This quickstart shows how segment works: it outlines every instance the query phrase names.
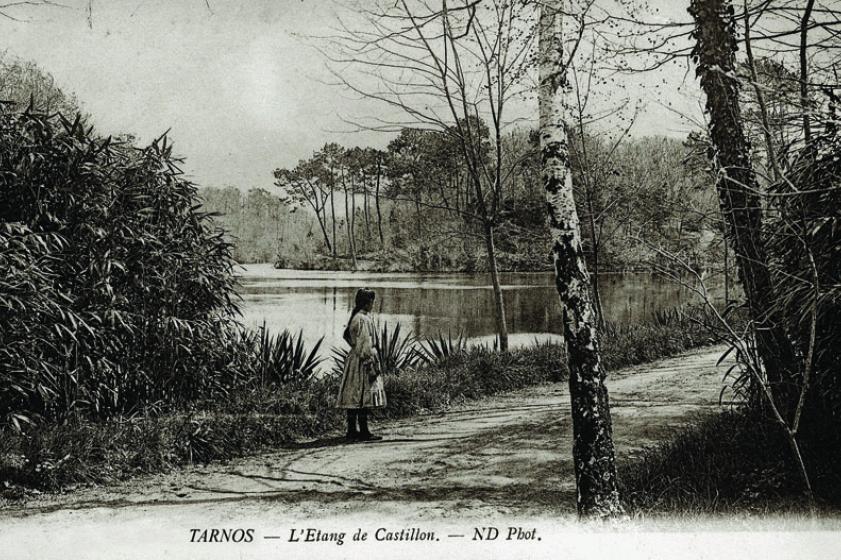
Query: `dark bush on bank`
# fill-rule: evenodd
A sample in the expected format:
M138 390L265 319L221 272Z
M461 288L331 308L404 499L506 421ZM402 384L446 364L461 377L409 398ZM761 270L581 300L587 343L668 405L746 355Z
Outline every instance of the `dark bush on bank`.
M630 324L606 323L603 334L602 357L608 371L615 368L644 363L666 356L673 355L687 349L711 343L715 337L715 323L709 315L709 311L702 307L688 306L690 307L668 309L656 313L648 320Z
M641 457L619 466L621 493L627 510L635 515L688 513L745 512L808 512L809 505L798 468L792 457L788 442L776 424L757 411L738 409L702 419L699 423L679 430L669 442L645 450ZM813 432L801 442L804 458L809 468L817 503L821 509L837 512L841 504L841 480L837 467L841 458L841 438L838 433L826 432L819 434Z
M802 359L799 372L791 379L798 393L806 383L809 397L803 412L812 422L815 429L837 431L841 426L841 324L839 317L841 311L841 226L841 133L835 123L835 114L818 116L829 120L829 126L796 155L784 180L769 186L769 227L764 229L771 263L770 267L775 287L774 309Z
M82 120L0 109L0 291L0 423L18 430L42 421L59 422L127 416L142 411L169 410L194 400L224 393L241 382L236 352L229 341L230 318L235 306L230 248L207 214L197 211L196 187L183 178L165 137L143 148L97 135Z

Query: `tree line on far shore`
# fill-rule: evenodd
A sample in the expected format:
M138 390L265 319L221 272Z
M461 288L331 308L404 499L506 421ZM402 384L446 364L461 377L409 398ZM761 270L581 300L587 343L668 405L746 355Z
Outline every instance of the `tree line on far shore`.
M229 233L235 258L242 263L270 262L285 268L320 268L417 271L488 271L488 265L480 230L471 218L475 195L466 187L463 164L442 133L406 128L382 150L327 144L291 169L276 169L274 185L268 188L206 187L199 190L205 207ZM717 271L723 265L723 235L710 219L717 205L708 188L710 176L699 156L700 145L696 135L683 140L665 137L626 138L615 150L596 134L574 138L572 163L585 227L585 250L594 272L651 270L657 254L634 239L641 234L664 241L671 249L689 254L695 264ZM543 215L540 173L535 131L520 128L504 136L505 158L516 162L507 176L504 210L500 211L499 239L495 246L502 271L547 271L552 268L547 249L548 230Z

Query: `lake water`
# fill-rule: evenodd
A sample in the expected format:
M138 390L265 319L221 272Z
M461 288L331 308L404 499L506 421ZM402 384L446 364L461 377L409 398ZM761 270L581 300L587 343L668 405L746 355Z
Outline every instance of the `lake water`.
M361 287L373 289L377 294L374 310L377 319L392 324L398 323L420 337L451 333L455 336L461 333L476 341L493 340L495 331L493 296L489 274L422 274L278 270L267 264L245 266L241 276L244 324L257 327L264 322L274 332L303 329L305 340L312 343L324 335L326 348L342 344L341 335L351 310L356 290ZM511 346L530 343L536 340L559 339L562 331L561 308L551 273L505 273L501 275ZM649 274L608 274L600 277L600 287L605 315L608 320L624 323L642 320L660 310L695 301L693 293L666 279Z

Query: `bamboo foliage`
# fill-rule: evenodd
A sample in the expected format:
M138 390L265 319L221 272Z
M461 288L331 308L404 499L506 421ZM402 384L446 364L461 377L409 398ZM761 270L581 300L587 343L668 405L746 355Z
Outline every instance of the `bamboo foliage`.
M4 109L0 115L0 266L7 271L0 282L0 417L15 428L40 419L62 420L84 416L105 417L170 406L222 391L235 381L226 340L236 306L230 248L207 214L198 211L195 186L183 178L166 136L143 148L97 135L81 119Z
M838 347L841 337L838 316L841 303L841 230L838 226L841 215L841 139L833 123L824 132L818 115L813 119L815 127L813 142L795 158L785 179L770 186L768 195L769 203L776 211L766 230L771 261L771 275L778 288L775 307L785 319L801 360L795 380L800 398L795 408L792 424L798 428L807 401L808 420L814 430L829 421L837 425L841 416L841 382L837 373L841 364Z

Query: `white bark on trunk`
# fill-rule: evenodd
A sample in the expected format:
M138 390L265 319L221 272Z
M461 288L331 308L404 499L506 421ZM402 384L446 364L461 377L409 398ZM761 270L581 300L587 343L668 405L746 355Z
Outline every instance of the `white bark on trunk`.
M568 141L565 125L566 110L564 100L567 84L563 47L562 14L563 0L546 0L541 7L539 38L539 97L541 153L542 171L548 211L557 289L564 308L564 332L570 376L569 380L573 426L573 457L576 476L578 513L583 516L611 516L622 512L616 480L614 450L608 396L598 345L597 319L591 293L591 287L582 249L579 219L574 200Z

